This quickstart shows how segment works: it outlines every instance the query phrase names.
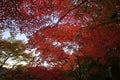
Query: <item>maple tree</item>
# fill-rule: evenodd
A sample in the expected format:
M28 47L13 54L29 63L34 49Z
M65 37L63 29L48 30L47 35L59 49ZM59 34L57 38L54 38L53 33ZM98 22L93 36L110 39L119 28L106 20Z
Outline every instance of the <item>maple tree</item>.
M79 64L75 62L77 59L78 63L82 58L84 64L88 62L84 61L88 55L93 62L99 61L101 65L105 65L110 62L105 60L107 59L105 58L114 58L114 57L118 59L118 64L120 60L119 61L120 53L120 33L120 4L119 6L120 0L2 0L0 3L1 18L0 21L0 27L2 30L9 29L11 30L11 32L17 31L26 34L26 35L29 39L27 46L28 46L28 49L36 49L36 53L38 56L31 62L30 66L40 66L45 62L51 66L52 68L56 68L68 70L73 69L72 67L77 68L75 67Z

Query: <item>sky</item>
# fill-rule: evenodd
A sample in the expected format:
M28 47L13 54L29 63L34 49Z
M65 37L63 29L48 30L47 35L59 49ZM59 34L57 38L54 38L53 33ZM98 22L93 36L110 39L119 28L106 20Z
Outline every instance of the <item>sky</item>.
M26 44L28 40L25 34L18 33L15 37L16 40L23 40ZM11 35L10 36L10 32L11 31L7 30L3 32L2 35L2 39L8 39Z

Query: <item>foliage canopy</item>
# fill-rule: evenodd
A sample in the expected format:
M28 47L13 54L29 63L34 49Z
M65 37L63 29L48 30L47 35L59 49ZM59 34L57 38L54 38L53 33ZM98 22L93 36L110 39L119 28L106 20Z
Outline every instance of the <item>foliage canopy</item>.
M73 79L78 80L90 80L88 76L93 74L89 72L94 71L94 73L98 74L97 77L104 76L101 74L104 74L111 79L111 77L114 78L112 72L112 70L114 74L114 71L113 62L116 63L118 71L120 68L120 30L120 0L1 0L0 5L0 13L1 11L0 18L0 29L4 30L8 29L12 32L20 32L25 34L29 40L27 46L28 49L36 49L36 53L38 56L31 62L30 66L35 67L42 66L45 62L49 65L49 69L54 68L65 70L71 70L75 78ZM93 63L98 63L102 66L99 66L96 64L90 68L89 65L93 65ZM104 73L103 69L108 70L110 67L110 71L105 71L108 73ZM80 76L76 77L79 73ZM92 62L89 62L89 58L90 60ZM87 69L85 68L89 69L91 70L85 70ZM83 71L84 72L79 72L79 71ZM108 60L110 59L111 61Z

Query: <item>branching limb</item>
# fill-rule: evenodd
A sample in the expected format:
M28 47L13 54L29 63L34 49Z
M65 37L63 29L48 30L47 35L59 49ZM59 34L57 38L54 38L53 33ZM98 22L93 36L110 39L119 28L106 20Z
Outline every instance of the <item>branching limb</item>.
M55 26L58 26L59 22L65 18L63 17L65 17L72 11L76 9L83 4L89 0L84 0L83 2L74 7L69 10L61 17L60 17Z

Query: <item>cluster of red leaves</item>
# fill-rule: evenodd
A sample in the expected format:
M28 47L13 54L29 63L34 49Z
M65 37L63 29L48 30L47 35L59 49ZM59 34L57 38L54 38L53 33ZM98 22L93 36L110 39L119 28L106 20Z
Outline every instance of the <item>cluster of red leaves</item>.
M33 78L33 79L40 80L55 80L53 79L59 80L63 80L64 77L63 77L61 73L63 73L58 69L53 69L47 70L46 68L42 67L31 67L27 69L26 72L23 72L28 74L34 77Z
M40 31L43 35L44 33L44 36L49 38L53 40L57 40L59 42L72 41L73 41L76 36L76 35L78 32L80 27L78 26L58 26L60 27L55 27L51 28L49 27L44 30L43 29L39 29L41 30L37 32L40 33Z
M105 26L97 27L91 30L89 29L90 30L86 30L88 29L82 30L82 37L84 42L83 45L84 46L81 51L86 55L90 55L91 56L96 60L96 59L100 59L100 60L104 61L105 55L107 54L107 50L108 46L109 48L113 46L113 47L117 47L116 45L120 46L118 45L120 45L119 40L120 42L120 36L119 32L120 34L120 30L119 26L114 26L117 24L112 24L114 25L109 25ZM117 55L119 54L115 52L119 50L117 48L116 50L113 54L110 55Z
M34 47L36 47L38 51L40 51L44 56L44 58L50 57L54 59L50 61L53 61L51 62L57 61L61 61L67 59L67 57L70 55L65 54L63 50L63 47L66 46L62 43L66 42L70 42L74 41L74 38L75 40L77 34L79 30L79 27L75 26L68 26L70 27L66 26L58 26L60 27L56 27L50 28L51 27L41 29L35 33L29 43L30 44L34 44L33 48ZM55 43L56 45L53 44Z
M120 56L119 52L120 38L119 16L119 10L120 12L119 4L118 4L120 1L118 0L107 1L99 0L96 1L92 0L84 0L86 1L78 0L28 0L7 0L2 2L0 10L2 12L1 22L2 22L6 25L7 23L7 28L11 27L9 26L10 22L9 21L5 24L4 20L8 20L6 19L11 18L14 20L20 19L21 20L17 22L21 25L19 25L19 29L25 33L32 34L29 38L30 38L28 44L30 49L31 48L38 48L36 49L44 55L43 57L39 56L39 58L45 58L43 61L52 62L55 64L59 61L59 63L68 63L64 66L64 69L71 69L71 64L72 66L76 66L78 65L73 63L76 61L76 56L71 55L67 54L66 55L62 48L66 46L62 43L69 42L74 42L78 44L79 45L79 49L77 53L77 55L88 56L92 57L95 60L100 60L101 63L104 63L104 59L106 54L109 53L113 53L110 55L113 55ZM43 69L39 68L35 68L31 70L29 70L34 71L29 73L39 74L36 76L44 77L43 79L45 80L50 79L48 80L53 79L50 77L48 78L43 75L56 74L54 71L52 73ZM55 17L59 21L57 25L58 26L46 26L44 25L48 25L49 21L51 21L53 24L55 20L51 20L51 19ZM64 22L60 21L62 20L66 21ZM69 20L73 20L70 23ZM41 71L41 74L38 73ZM75 24L73 27L73 23ZM55 43L56 45L52 44ZM53 15L52 17L50 16ZM35 19L38 18L37 20Z

